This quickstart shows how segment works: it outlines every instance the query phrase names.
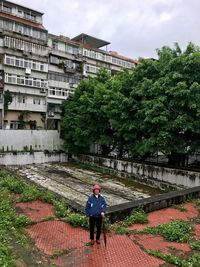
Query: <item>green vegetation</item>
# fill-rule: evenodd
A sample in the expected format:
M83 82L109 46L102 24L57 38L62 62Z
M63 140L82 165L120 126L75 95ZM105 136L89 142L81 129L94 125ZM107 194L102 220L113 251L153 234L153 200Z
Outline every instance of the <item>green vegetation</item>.
M190 258L186 260L187 259L181 259L180 257L172 255L168 255L164 254L159 251L153 250L148 250L147 252L151 255L159 258L162 259L168 263L174 264L174 265L182 267L199 267L200 257L200 255L199 254L195 254L190 257Z
M126 227L120 226L116 227L114 227L113 230L116 230L114 231L118 234L130 234L130 229L129 231Z
M88 222L87 218L83 215L71 211L63 201L59 200L51 193L45 191L34 185L29 184L22 180L20 178L16 179L4 171L0 171L0 266L11 267L15 267L15 257L12 252L12 248L10 244L13 235L21 245L25 245L27 241L26 237L23 232L24 227L34 223L34 222L27 217L26 216L17 214L14 208L14 204L17 202L26 201L41 200L53 204L55 209L56 215L60 218L70 223L74 226L88 227ZM52 220L55 218L53 216L49 216L44 220ZM11 194L9 193L16 193L15 194ZM19 195L14 195L16 194L21 194Z
M5 90L7 91L4 91L4 113L7 114L8 110L8 106L12 103L13 99L13 95L9 90Z
M182 212L186 212L188 210L184 207L182 206L184 205L173 205L172 207Z
M190 245L193 250L195 250L200 251L200 240L196 240L198 241L191 242Z
M155 250L148 250L147 252L151 255L159 258L162 259L167 262L173 264L177 266L184 267L188 266L186 260L182 260L181 258L177 256L169 255L164 254L159 251Z
M11 235L12 235L16 236L19 241L24 241L23 237L24 237L22 233L20 232L22 228L33 223L30 219L23 215L18 215L13 207L14 199L13 197L9 195L7 190L3 188L0 187L0 266L10 267L14 266L14 262L11 247L10 249ZM19 236L20 234L20 238L19 240Z
M67 222L69 222L72 226L77 227L81 226L87 228L89 228L89 224L88 219L85 215L82 215L78 213L70 213L67 218Z
M192 154L199 151L200 145L200 140L199 136L200 132L200 114L199 110L200 94L200 48L190 42L183 52L177 43L174 48L165 46L157 50L158 60L150 60L140 59L140 64L131 70L127 70L116 75L112 76L104 70L101 70L95 78L91 78L82 81L76 90L74 95L72 95L63 103L62 110L62 129L66 147L73 152L88 152L90 144L94 143L98 144L103 155L107 155L111 150L117 150L119 158L126 154L135 159L143 160L152 155L156 156L158 152L162 152L168 159L170 164L182 166L187 165L187 157Z
M149 227L145 229L140 231L140 232L163 236L166 240L172 241L183 242L189 242L189 241L191 238L191 236L193 228L190 222L180 220L176 220L166 224L162 224L158 226L154 227Z
M148 222L148 218L146 213L142 210L135 210L137 211L133 211L130 216L129 216L123 221L121 223L122 226L129 226L136 223L146 223Z
M17 214L14 208L15 203L21 201L41 200L50 203L54 206L56 215L60 219L69 223L75 227L83 227L88 228L88 219L83 215L72 211L65 202L59 199L53 194L42 189L35 185L30 184L19 178L15 178L4 171L0 171L0 266L10 267L15 266L15 254L13 254L12 241L13 235L19 244L25 246L28 241L23 231L23 228L33 223L35 223L25 216ZM181 259L180 257L169 255L165 255L158 251L148 251L149 254L160 258L169 263L175 264L176 266L187 267L191 266L194 267L199 267L200 255L194 253L200 251L200 242L192 240L192 232L193 228L190 222L176 220L169 223L150 228L147 228L139 232L149 233L163 236L165 238L170 241L185 242L189 242L194 254L188 259ZM131 231L127 227L135 223L147 223L147 216L143 210L136 210L122 222L119 222L117 226L111 225L107 219L106 224L106 231L113 230L119 234L131 234ZM43 220L53 220L55 216L48 216ZM55 256L62 254L62 251L55 251L54 257ZM197 199L197 204L200 202Z
M44 191L44 190L35 185L31 185L20 179L16 179L8 174L8 173L0 171L0 177L2 177L2 179L0 179L0 187L4 188L14 193L20 194L20 195L17 201L19 202L24 201L22 202L27 202L35 200L39 200L47 202L51 204L53 204L55 211L56 215L60 218L65 220L71 224L76 227L80 226L88 228L88 222L87 218L83 215L79 213L73 212L67 205L64 201L60 200L57 199L52 193ZM48 218L51 219L53 218Z

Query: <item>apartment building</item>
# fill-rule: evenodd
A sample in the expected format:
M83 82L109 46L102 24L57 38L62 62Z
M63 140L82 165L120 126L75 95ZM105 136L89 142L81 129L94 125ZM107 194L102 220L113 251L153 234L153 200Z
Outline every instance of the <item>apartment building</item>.
M33 129L45 127L47 106L46 101L46 97L48 86L48 49L47 45L48 37L48 33L42 24L42 13L13 3L8 1L0 1L0 63L1 73L3 77L1 84L3 84L4 98L4 105L0 107L1 111L0 116L4 123L4 128L12 129L31 128ZM9 98L9 94L12 98L8 106L6 102Z
M130 69L134 67L134 66L139 63L135 60L119 55L117 52L107 51L108 49L109 42L105 41L89 35L83 33L73 38L72 40L75 41L80 44L83 58L84 58L84 66L83 71L85 76L91 76L96 75L100 68L104 68L108 70L113 75L121 71L126 68L126 69Z
M49 49L49 67L48 78L49 86L47 98L47 129L59 129L60 113L61 113L60 106L63 100L64 100L71 94L72 94L82 78L83 78L83 58L81 52L80 45L72 41L68 38L63 36L57 36L49 33L48 43Z
M115 52L109 52L108 49L109 42L88 35L83 33L71 39L67 37L49 34L43 25L43 13L8 1L0 0L0 128L15 129L59 129L61 112L60 108L61 104L68 96L74 92L81 79L85 79L89 76L95 76L100 68L105 68L113 75L125 68L132 69L138 62L132 59L124 57Z

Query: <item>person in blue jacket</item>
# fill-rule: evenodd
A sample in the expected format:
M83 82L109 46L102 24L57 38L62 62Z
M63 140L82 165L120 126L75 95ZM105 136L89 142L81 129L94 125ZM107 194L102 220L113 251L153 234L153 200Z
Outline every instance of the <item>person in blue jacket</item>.
M90 238L92 246L94 243L94 232L95 224L97 229L96 236L96 240L97 244L100 244L100 241L99 241L101 233L102 218L104 217L106 210L106 202L103 196L100 194L101 188L98 184L95 184L93 187L93 194L89 196L88 201L87 199L85 210L86 214L89 218Z

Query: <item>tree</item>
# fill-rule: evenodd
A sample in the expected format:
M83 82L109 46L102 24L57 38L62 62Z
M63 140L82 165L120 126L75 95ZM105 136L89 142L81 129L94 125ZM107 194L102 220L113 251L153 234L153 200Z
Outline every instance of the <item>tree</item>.
M8 110L8 106L12 103L13 98L12 93L8 90L7 89L4 93L4 112L5 116Z
M102 147L103 153L107 154L111 150L115 149L121 158L126 152L132 157L144 160L150 155L154 155L160 152L164 153L169 159L169 163L180 165L185 165L187 160L187 156L200 150L200 145L200 48L190 42L184 52L180 48L176 43L174 48L164 47L157 50L158 56L158 61L140 59L140 64L131 70L123 72L111 78L107 71L101 70L97 77L82 81L75 92L63 105L63 111L62 126L67 147L78 152L82 151L87 152L91 143L99 143Z
M71 96L63 103L62 110L62 119L61 123L62 131L66 146L70 151L77 152L88 152L91 143L97 142L102 147L102 151L104 154L108 154L112 148L113 142L113 133L108 120L107 116L102 107L105 105L106 101L105 95L108 88L109 81L111 77L105 70L100 70L97 77L82 81L76 90L73 96Z
M154 69L158 70L158 77L154 80L154 75L146 79L137 87L138 93L143 96L140 113L143 114L143 139L139 144L138 150L149 151L153 153L157 151L161 151L169 157L169 162L178 165L185 165L187 156L192 153L199 150L200 142L200 101L200 57L199 48L190 43L184 52L182 52L176 43L175 49L164 47L158 51L159 60L152 63ZM145 68L145 65L141 64L141 68Z

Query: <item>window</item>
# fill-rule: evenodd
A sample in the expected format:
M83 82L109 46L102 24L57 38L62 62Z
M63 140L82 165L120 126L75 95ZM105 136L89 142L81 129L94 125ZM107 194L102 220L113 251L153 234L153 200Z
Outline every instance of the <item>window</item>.
M3 5L2 8L3 11L7 13L11 13L12 9L10 7Z
M52 48L57 50L58 48L58 43L57 42L53 40L52 43Z
M41 99L39 98L33 98L33 104L40 105L41 103Z
M19 129L20 127L20 122L18 121L12 121L14 120L10 121L10 129Z
M10 74L6 73L5 76L5 82L7 83L23 85L34 87L45 88L48 86L48 81L44 80L37 79L35 78L19 76L20 75Z
M48 70L47 64L39 62L38 62L31 60L20 58L13 56L5 55L5 63L9 65L25 68L33 69L35 70L47 72Z
M18 97L18 102L21 103L25 104L26 102L26 96L24 95L19 94Z

